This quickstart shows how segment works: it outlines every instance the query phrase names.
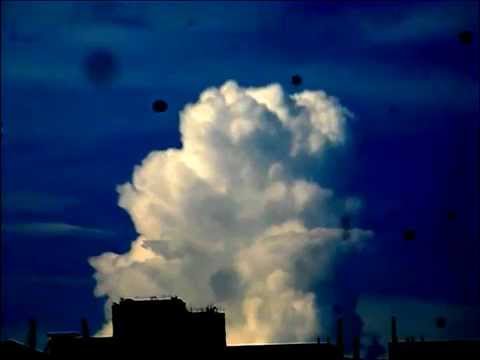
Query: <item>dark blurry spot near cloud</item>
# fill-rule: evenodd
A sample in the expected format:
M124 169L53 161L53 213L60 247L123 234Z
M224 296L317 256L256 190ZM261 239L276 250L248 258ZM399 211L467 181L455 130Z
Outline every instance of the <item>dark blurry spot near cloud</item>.
M240 280L237 272L232 269L224 269L216 272L210 279L210 286L214 292L215 296L218 301L224 301L235 297L239 294L240 290Z
M472 31L460 31L462 32L458 33L458 39L460 42L460 43L468 45L472 43L473 38L473 34Z
M93 51L86 57L84 62L86 74L89 80L93 83L98 86L102 86L109 85L113 82L118 75L119 71L118 63L115 57L112 52L106 49L98 49Z
M447 216L448 220L454 221L457 217L457 215L455 211L451 210L447 212Z
M161 99L157 99L152 103L152 107L153 111L158 112L164 112L168 109L168 105L167 102Z
M415 230L411 229L406 229L403 234L404 239L408 241L414 240L416 236Z
M301 76L297 74L296 74L291 77L291 83L296 86L297 86L301 85L303 81Z

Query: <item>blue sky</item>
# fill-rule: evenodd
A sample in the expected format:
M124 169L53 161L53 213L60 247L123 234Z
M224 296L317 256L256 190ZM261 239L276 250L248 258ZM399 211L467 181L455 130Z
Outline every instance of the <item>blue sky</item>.
M363 210L352 223L376 232L368 251L338 269L334 285L346 293L343 306L354 312L392 304L401 312L450 309L464 336L480 336L479 326L462 324L461 316L480 316L475 309L480 300L478 177L479 111L478 34L478 2L329 2L317 3L263 2L212 3L166 2L50 2L2 1L2 218L5 336L23 338L28 317L37 317L41 331L78 329L82 315L89 318L92 329L98 329L103 321L103 299L92 296L95 283L87 258L108 251L125 252L136 234L129 216L117 204L116 186L129 180L134 167L151 151L181 146L178 113L186 103L195 101L202 90L234 78L241 86L262 86L273 82L281 84L289 94L297 90L289 81L296 72L304 78L300 89L321 89L334 96L356 116L349 123L346 146L319 160L312 177L319 183L345 196L359 196L364 202ZM114 64L110 83L94 83L86 72L86 59L98 50L111 54ZM152 113L151 102L159 97L169 102L166 113ZM473 31L473 44L461 44L456 34L465 30ZM408 227L416 230L415 241L403 241L403 231ZM457 218L449 221L448 212L454 211ZM454 330L446 336L460 336Z

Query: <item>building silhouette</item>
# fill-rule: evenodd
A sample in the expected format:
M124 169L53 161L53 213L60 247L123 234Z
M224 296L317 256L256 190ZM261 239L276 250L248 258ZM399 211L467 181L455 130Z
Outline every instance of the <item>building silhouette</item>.
M188 309L185 302L178 297L160 298L153 297L145 299L122 299L112 306L113 335L109 337L91 337L86 319L81 320L81 332L48 332L48 340L44 353L35 349L36 339L36 321L30 321L26 340L26 345L10 340L1 343L0 354L2 359L35 359L39 358L62 359L85 359L103 356L107 358L176 357L186 355L204 358L245 359L253 360L273 357L324 360L361 359L361 345L359 336L354 337L352 355L345 355L344 328L342 317L337 320L336 339L335 344L331 343L328 336L326 342L322 343L319 338L313 343L277 344L230 346L226 344L225 314L213 305L199 310ZM431 360L456 359L461 360L480 359L480 341L417 341L412 337L400 339L397 332L397 319L393 316L391 324L392 337L388 347L388 360ZM367 359L376 359L384 352L377 349L366 353Z
M78 333L49 333L47 345L45 351L51 358L58 359L74 358L78 359L94 356L131 356L136 357L156 354L166 356L189 354L194 354L204 357L220 356L230 359L243 359L247 356L252 359L263 358L270 356L299 356L303 359L314 359L337 360L341 358L340 353L335 345L323 343L282 344L258 345L226 346L225 314L214 306L210 306L200 310L189 310L184 301L177 297L169 298L123 299L112 305L112 313L113 333L112 337L97 337L83 336Z
M449 360L451 359L466 360L480 359L480 340L460 340L438 341L427 341L422 337L419 341L411 336L404 339L403 341L399 340L397 332L397 321L395 317L392 317L391 326L392 335L391 340L388 345L389 351L388 360Z
M226 347L225 314L213 306L197 311L187 311L186 303L177 297L172 297L165 299L159 299L155 298L142 300L123 299L118 303L114 303L112 307L113 338L125 343L136 343L141 342L156 343L160 340L172 348L181 347L187 342L198 349L207 348L211 350L222 349Z

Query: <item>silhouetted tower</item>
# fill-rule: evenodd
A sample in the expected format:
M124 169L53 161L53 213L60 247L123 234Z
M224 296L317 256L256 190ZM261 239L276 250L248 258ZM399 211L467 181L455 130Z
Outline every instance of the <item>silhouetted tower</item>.
M29 348L34 349L36 349L37 331L37 324L35 319L30 319L29 322L28 331L26 337L26 344Z
M89 338L90 336L90 334L88 322L86 318L82 318L81 321L81 336L84 338Z
M340 317L337 321L337 334L336 343L338 351L339 357L341 359L345 358L344 357L344 346L343 327L343 319L341 318Z
M353 342L353 360L360 360L360 340L359 336L355 336Z
M397 328L397 323L396 318L394 315L391 320L391 342L394 343L398 343Z

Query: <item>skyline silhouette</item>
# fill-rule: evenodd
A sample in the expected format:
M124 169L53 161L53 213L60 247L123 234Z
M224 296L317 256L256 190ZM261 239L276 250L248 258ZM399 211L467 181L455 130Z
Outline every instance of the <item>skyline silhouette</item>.
M367 348L362 346L360 336L354 336L350 353L345 351L343 318L337 318L336 339L332 344L328 336L324 342L318 336L316 342L261 344L227 345L226 338L225 314L214 305L210 305L203 309L189 310L185 302L176 296L160 298L153 296L149 298L126 298L112 304L113 335L109 337L91 337L88 328L88 323L84 317L80 320L80 332L49 332L47 345L43 351L37 350L36 339L36 320L30 320L25 345L10 340L0 343L0 354L7 356L16 356L21 355L27 358L78 359L93 356L138 356L159 354L177 356L189 354L205 357L222 356L227 359L262 358L273 356L296 356L306 359L341 360L345 359L360 360L372 360L385 358L386 350L375 338ZM398 336L396 317L391 317L391 337L388 347L388 360L463 359L473 359L480 354L480 340L427 341L422 337L409 336L402 338Z
M0 340L17 350L45 349L50 331L73 330L75 334L57 334L60 342L80 338L108 347L123 331L156 344L147 316L137 325L132 317L125 328L111 312L129 308L119 300L171 293L193 305L215 304L225 316L225 326L203 332L197 329L222 316L190 309L180 315L191 343L206 344L205 336L230 345L261 344L273 352L269 344L309 343L305 350L328 343L348 357L383 358L393 349L398 353L433 351L444 343L480 339L480 196L479 2L467 1L407 2L386 1L305 1L259 2L1 1L1 123ZM392 315L397 319L395 343L390 333ZM149 319L154 323L168 320L166 314ZM142 305L131 312L142 314Z

